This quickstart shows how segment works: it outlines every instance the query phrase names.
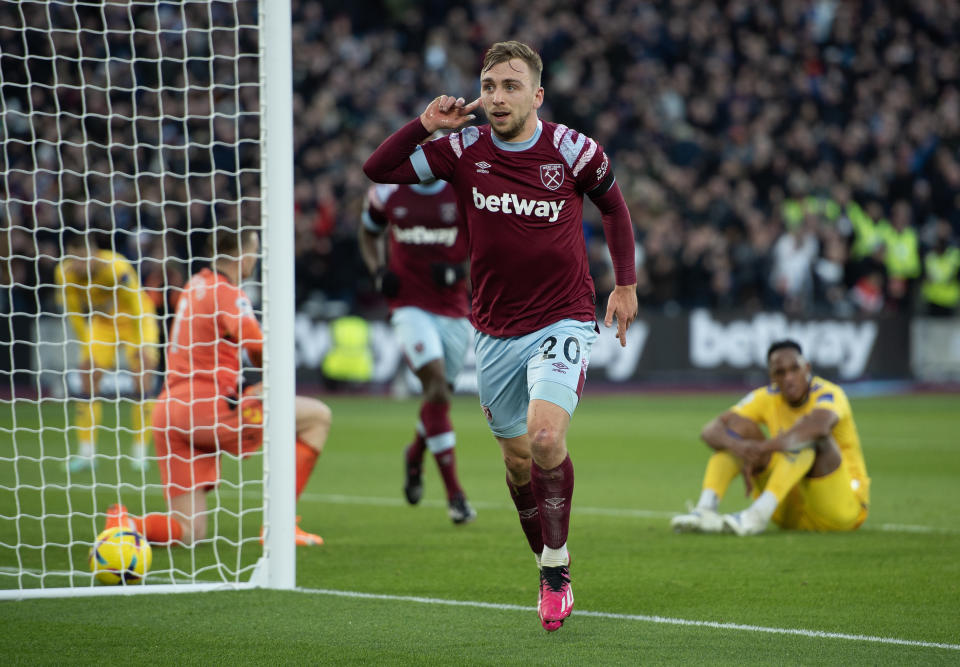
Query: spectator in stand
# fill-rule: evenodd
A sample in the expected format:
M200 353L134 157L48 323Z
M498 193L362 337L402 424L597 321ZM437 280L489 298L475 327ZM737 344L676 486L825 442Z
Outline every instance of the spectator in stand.
M893 204L890 223L882 226L881 231L885 245L885 263L889 280L887 291L888 303L893 310L910 313L912 302L912 290L915 279L920 277L922 270L917 233L912 224L912 208L907 200L899 200Z
M960 304L960 249L952 237L949 224L942 220L936 222L934 244L924 257L924 264L922 294L925 306L924 311L928 315L940 317L951 317L957 315Z
M795 224L793 228L781 235L772 249L773 262L771 276L771 285L782 301L783 309L787 312L795 315L804 313L812 302L813 286L812 267L819 253L819 244L814 232L818 225L817 218L808 214L803 221Z

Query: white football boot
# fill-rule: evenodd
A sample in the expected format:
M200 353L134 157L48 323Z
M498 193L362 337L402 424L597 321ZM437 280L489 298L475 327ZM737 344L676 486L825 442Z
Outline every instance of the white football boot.
M723 532L728 533L732 533L742 537L747 536L758 535L766 530L767 520L756 511L748 509L732 514L726 514L722 516L723 528Z
M693 508L687 513L674 516L671 521L671 526L674 531L680 533L719 533L724 531L724 523L723 518L720 514L713 510L708 508Z

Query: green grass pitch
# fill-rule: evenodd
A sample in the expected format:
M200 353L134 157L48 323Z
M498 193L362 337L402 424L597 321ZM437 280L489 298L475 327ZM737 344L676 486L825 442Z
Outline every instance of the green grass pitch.
M604 395L587 390L567 438L577 475L570 539L576 609L560 632L544 633L535 614L537 572L507 494L499 452L474 397L457 397L453 411L461 479L480 516L474 524L455 528L446 517L441 481L432 464L427 468L425 502L410 508L401 499L401 451L413 432L417 401L327 396L335 416L330 441L298 508L304 527L325 536L324 547L298 549L297 592L256 591L0 602L0 654L6 664L134 662L190 664L812 664L960 664L960 402L955 394L852 398L872 485L872 513L860 531L850 534L788 534L773 529L755 538L672 534L668 518L697 497L708 450L697 440L701 424L739 398L732 395ZM11 545L44 537L56 546L27 554L26 566L59 571L81 566L100 518L55 516L70 508L82 515L120 495L135 511L164 509L160 494L140 495L135 476L105 461L97 467L98 490L91 489L89 473L72 478L77 489L57 489L66 479L59 462L10 462L11 444L0 449L0 575L18 567ZM260 517L246 497L225 486L217 519L227 540L191 551L156 549L154 571L202 569L199 578L246 577L257 556ZM66 452L62 432L39 432L37 405L0 403L0 427L8 432L16 418L18 453L35 455L39 437L57 457ZM42 407L44 423L62 428L66 410L51 401ZM259 461L225 467L226 477L256 476ZM747 504L736 481L722 507L732 511ZM17 587L11 576L0 576L0 588ZM229 545L241 534L250 539L240 548ZM16 497L8 490L16 484L30 486Z

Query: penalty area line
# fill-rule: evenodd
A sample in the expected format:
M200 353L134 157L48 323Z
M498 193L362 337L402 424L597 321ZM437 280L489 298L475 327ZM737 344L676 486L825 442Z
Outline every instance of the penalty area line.
M574 615L589 617L683 626L702 627L714 629L798 636L823 639L833 639L915 647L932 648L960 651L960 644L952 644L855 634L791 628L780 628L733 623L695 620L648 615L624 614L605 612L577 610ZM328 589L298 588L300 592L318 595L397 602L410 602L422 604L489 609L503 611L513 611L536 612L536 607L476 601L452 600L448 599L369 593Z

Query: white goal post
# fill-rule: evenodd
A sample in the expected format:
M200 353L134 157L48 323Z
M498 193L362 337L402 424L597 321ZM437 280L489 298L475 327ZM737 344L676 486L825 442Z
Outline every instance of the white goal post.
M290 0L0 0L0 599L198 591L260 587L288 589L295 587L295 487L292 60ZM208 494L207 536L196 542L153 546L153 565L142 584L97 585L86 557L113 504L122 502L133 516L168 511L149 422L150 406L161 385L164 347L176 299L192 273L211 263L206 237L237 225L260 232L259 270L243 285L261 322L265 338L262 378L264 431L263 449L245 457L221 453L220 484ZM109 260L84 264L82 255L98 252ZM110 267L103 281L93 278L91 266ZM87 285L71 275L84 266Z

